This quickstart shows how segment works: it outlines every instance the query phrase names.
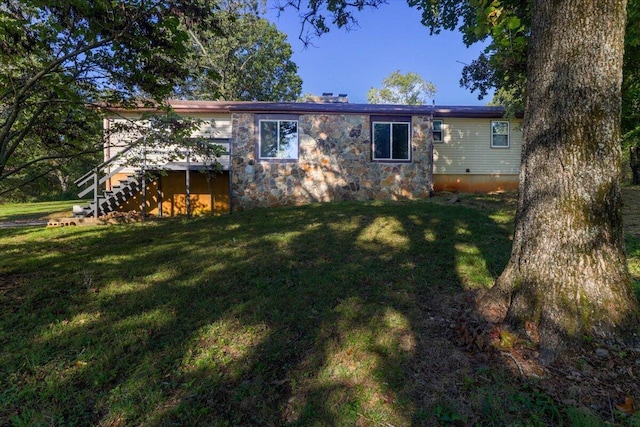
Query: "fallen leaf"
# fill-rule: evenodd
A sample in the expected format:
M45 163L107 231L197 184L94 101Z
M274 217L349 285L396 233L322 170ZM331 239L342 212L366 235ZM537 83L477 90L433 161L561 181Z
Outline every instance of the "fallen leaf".
M627 396L624 403L618 404L615 405L617 409L624 413L628 415L632 415L635 411L636 410L633 398L628 396Z
M505 330L501 330L500 334L499 347L508 349L513 347L515 343L516 339L515 335Z

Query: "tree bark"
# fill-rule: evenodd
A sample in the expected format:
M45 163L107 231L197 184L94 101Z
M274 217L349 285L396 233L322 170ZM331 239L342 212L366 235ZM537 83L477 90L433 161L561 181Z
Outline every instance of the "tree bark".
M492 299L504 298L508 306L505 322L522 329L529 321L539 329L541 361L549 363L586 336L618 338L637 326L638 308L627 268L621 213L620 181L621 177L620 126L622 65L626 0L533 0L530 44L528 52L526 105L523 127L523 150L513 247L509 262L489 294Z

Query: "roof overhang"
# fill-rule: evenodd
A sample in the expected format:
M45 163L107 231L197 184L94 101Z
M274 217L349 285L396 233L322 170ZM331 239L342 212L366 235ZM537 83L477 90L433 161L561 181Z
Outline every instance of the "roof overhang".
M294 114L347 114L354 115L358 114L377 115L430 115L443 118L451 117L460 118L505 118L505 109L500 106L448 106L414 105L362 104L345 103L283 102L239 101L209 101L187 100L171 100L166 102L175 112L183 114L194 113L234 113L232 112L275 114L281 113ZM106 111L121 112L129 111L136 112L150 112L162 110L162 106L145 105L141 104L137 107L129 108L105 105L101 107Z

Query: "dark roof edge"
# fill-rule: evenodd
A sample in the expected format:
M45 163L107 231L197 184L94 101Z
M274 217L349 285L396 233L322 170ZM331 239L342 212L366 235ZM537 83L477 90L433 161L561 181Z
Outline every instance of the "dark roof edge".
M231 112L281 113L314 113L337 114L362 114L385 115L432 115L439 117L482 118L503 118L506 110L502 107L484 106L439 106L419 105L415 106L409 105L365 104L333 103L279 103L255 102L234 105L229 108Z
M236 112L259 113L291 113L303 114L308 113L335 114L401 115L432 115L442 118L505 118L505 108L498 106L459 106L403 105L370 104L293 102L230 101L205 101L183 100L170 100L166 102L178 113L223 113ZM153 107L141 107L132 109L120 108L111 106L104 109L115 111L154 111Z

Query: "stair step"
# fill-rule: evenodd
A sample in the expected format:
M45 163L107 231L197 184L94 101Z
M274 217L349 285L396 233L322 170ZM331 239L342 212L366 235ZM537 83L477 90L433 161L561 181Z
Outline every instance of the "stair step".
M74 214L80 217L87 217L94 216L97 210L98 215L105 215L122 207L126 201L140 191L141 187L140 179L141 175L130 175L125 179L120 179L118 184L112 186L110 190L105 190L97 196L97 201L91 201L88 205L77 208Z

